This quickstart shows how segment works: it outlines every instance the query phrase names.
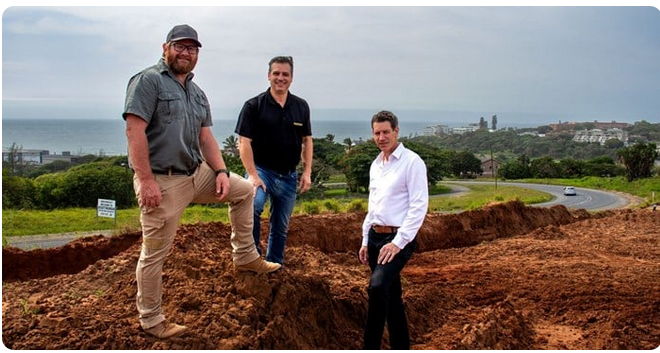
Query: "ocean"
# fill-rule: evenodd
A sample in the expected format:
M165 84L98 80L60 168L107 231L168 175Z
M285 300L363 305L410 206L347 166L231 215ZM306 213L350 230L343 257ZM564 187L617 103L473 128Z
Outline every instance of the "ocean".
M80 119L19 119L8 117L2 117L2 146L4 151L15 144L23 149L48 150L52 155L67 152L75 155L90 154L111 156L127 154L127 142L125 134L125 124L121 117L114 119L106 119L92 118L84 120ZM367 140L371 138L370 118L376 112L369 110L327 110L312 111L312 133L314 138L322 138L330 134L334 135L334 142L342 143L347 137L355 141L360 139ZM422 135L425 127L440 124L457 127L479 122L479 115L472 113L465 115L453 113L444 113L451 118L443 118L443 113L433 112L395 112L400 120L400 137L411 137ZM225 117L232 116L234 113L214 114L214 123L212 130L221 148L226 139L233 134L237 118L227 119L217 118L217 116ZM487 121L491 116L484 115ZM506 127L501 122L499 127Z
M127 155L127 144L124 121L120 118L113 120L39 119L20 120L10 119L2 119L2 146L4 150L15 144L23 149L48 150L52 154L60 154L67 151L73 154L89 154L113 156L114 155ZM371 134L369 121L326 121L321 120L312 122L312 136L319 139L333 133L335 142L342 143L346 137L356 141L361 138L365 140L369 139ZM232 135L236 124L236 120L215 120L212 130L221 148L225 139ZM432 125L427 122L407 122L405 127L401 127L401 136L409 136L421 135L425 126Z

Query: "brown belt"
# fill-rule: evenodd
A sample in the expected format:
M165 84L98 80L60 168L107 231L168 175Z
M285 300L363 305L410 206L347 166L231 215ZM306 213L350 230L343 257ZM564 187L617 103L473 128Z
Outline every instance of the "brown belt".
M170 169L164 171L160 171L152 170L152 173L156 174L169 175L167 176L178 175L185 175L189 176L195 173L196 170L198 169L199 165L189 170L179 170L175 168L168 168Z
M390 226L372 225L371 228L377 233L381 233L385 234L390 233L395 233L398 229L399 227Z

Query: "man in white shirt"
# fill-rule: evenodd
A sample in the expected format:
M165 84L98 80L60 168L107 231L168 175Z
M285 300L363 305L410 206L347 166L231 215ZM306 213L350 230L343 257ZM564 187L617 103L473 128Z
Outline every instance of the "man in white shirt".
M363 239L359 254L359 261L370 266L372 273L368 289L369 301L364 338L363 349L380 349L385 323L387 322L391 349L410 349L410 344L406 316L402 296L400 273L416 248L415 237L423 222L428 208L428 187L426 166L423 160L414 152L404 147L398 140L399 127L397 117L389 111L382 111L373 116L371 123L373 137L381 152L371 165L370 170L369 197L368 212L363 223L362 231Z

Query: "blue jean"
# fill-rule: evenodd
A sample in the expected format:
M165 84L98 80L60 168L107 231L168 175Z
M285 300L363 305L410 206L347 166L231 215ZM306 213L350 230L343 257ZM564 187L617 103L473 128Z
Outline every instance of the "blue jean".
M266 192L262 188L258 188L254 199L254 217L253 236L257 250L261 255L260 242L260 221L266 201L270 200L270 218L269 222L270 228L268 239L266 258L267 261L283 264L284 254L289 223L289 220L294 208L296 200L297 174L295 171L287 175L283 175L268 169L262 168L257 166L257 171L260 178L266 186Z
M396 255L392 261L384 265L377 264L378 255L382 247L393 240L395 233L376 233L373 229L369 231L368 252L368 260L372 273L368 289L369 300L364 337L363 349L380 349L385 324L387 321L391 349L401 350L409 349L410 343L404 304L402 298L402 293L400 273L405 265L411 257L416 247L416 239L407 245Z

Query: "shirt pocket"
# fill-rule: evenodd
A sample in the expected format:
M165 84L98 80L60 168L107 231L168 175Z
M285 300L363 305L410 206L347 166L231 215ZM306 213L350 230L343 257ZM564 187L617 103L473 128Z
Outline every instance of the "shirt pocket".
M193 107L194 116L196 120L201 123L207 120L210 115L210 106L206 98L200 94L196 94L193 99L194 102Z
M167 123L171 123L184 118L185 114L185 107L183 98L180 93L174 92L165 91L159 93L158 98L157 114L161 119Z

